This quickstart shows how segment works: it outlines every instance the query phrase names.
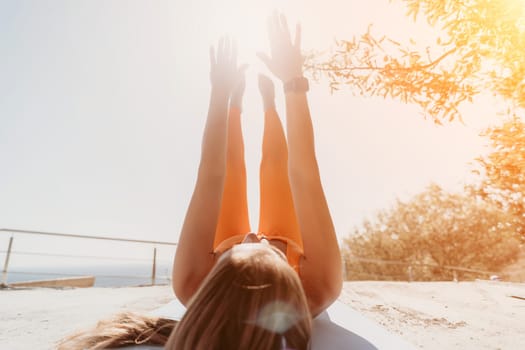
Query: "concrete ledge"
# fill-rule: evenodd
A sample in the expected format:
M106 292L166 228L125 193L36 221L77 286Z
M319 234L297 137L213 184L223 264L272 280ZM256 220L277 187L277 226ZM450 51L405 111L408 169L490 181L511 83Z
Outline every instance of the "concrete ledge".
M76 277L60 278L48 280L38 280L32 281L14 282L9 284L8 287L69 287L86 288L94 286L95 278L94 276L80 276Z

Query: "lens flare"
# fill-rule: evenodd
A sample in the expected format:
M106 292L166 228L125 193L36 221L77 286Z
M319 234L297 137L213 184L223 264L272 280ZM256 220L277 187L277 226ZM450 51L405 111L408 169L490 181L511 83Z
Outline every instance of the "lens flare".
M267 305L263 308L261 310L255 321L256 325L269 331L278 334L283 334L297 323L302 317L297 311L296 308L288 303L280 301L276 301Z

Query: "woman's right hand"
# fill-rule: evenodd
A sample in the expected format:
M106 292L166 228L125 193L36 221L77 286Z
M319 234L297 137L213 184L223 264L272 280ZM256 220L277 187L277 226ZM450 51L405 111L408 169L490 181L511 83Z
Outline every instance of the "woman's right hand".
M268 32L270 43L270 56L262 52L257 53L258 57L263 61L272 73L284 83L303 75L302 67L304 59L301 53L300 40L301 42L301 29L298 24L296 28L294 43L292 41L286 18L283 14L273 14L268 21Z

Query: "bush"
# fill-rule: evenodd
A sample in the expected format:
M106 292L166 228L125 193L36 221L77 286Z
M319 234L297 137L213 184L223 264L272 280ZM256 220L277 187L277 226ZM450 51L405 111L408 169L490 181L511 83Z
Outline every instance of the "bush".
M365 221L362 228L356 229L354 235L346 239L343 248L343 256L345 260L346 278L351 280L360 279L406 280L410 278L414 280L441 280L487 278L486 273L451 269L451 266L494 273L516 260L519 252L519 240L513 217L495 206L474 197L461 194L446 193L438 185L431 185L423 192L417 195L407 202L398 201L390 211L381 211L373 221Z

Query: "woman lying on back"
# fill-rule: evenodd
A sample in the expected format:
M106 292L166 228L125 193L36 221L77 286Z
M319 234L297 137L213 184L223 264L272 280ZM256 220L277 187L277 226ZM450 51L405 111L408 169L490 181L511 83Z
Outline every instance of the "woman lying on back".
M274 15L269 24L271 55L258 54L275 76L283 82L286 103L287 139L275 108L273 83L268 77L259 76L259 87L263 100L265 115L262 158L260 170L260 218L257 232L251 232L248 216L244 151L240 120L242 98L244 91L244 68L237 66L235 46L227 40L220 40L217 51L210 51L212 89L208 116L203 136L201 157L195 189L186 215L175 257L173 271L173 288L178 298L188 309L179 323L162 319L125 315L118 319L103 323L92 332L79 334L66 340L60 349L101 349L141 343L165 345L167 349L297 349L307 349L310 337L312 316L319 314L338 297L342 284L342 264L334 228L320 179L315 153L313 129L307 99L308 82L302 75L303 60L300 49L300 29L298 25L293 42L284 16Z

